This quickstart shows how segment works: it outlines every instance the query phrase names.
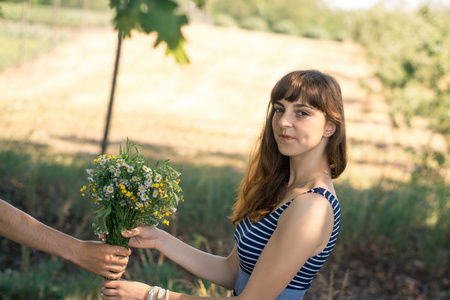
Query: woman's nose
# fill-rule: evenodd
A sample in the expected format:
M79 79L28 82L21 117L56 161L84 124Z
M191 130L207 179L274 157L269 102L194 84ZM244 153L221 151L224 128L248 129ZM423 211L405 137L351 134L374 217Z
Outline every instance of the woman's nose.
M279 120L279 122L278 122L280 127L283 128L288 128L292 126L292 124L288 119L286 115L286 113L284 113Z

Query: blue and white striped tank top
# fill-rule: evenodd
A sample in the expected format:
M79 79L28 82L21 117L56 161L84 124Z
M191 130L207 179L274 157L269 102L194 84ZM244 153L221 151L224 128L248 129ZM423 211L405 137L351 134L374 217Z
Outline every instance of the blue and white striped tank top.
M263 219L253 224L248 218L243 219L236 227L234 235L237 246L237 250L241 269L246 273L250 275L262 251L275 230L277 226L278 220L283 211L288 207L293 200L291 200L279 208ZM333 230L329 242L323 251L314 257L310 257L288 285L286 289L305 290L309 288L314 276L322 266L333 249L338 235L340 220L340 206L336 197L325 189L318 187L305 193L316 193L322 195L327 198L331 205L334 213L334 221Z

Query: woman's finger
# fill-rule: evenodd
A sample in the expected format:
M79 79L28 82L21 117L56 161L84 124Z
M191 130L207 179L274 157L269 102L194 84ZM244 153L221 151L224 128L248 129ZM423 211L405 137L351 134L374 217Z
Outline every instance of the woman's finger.
M131 230L124 231L122 232L122 236L127 237L131 237L140 235L141 231L141 227L137 227Z
M110 280L102 280L102 282L101 283L104 288L110 289L114 289L118 288L119 284L120 281Z

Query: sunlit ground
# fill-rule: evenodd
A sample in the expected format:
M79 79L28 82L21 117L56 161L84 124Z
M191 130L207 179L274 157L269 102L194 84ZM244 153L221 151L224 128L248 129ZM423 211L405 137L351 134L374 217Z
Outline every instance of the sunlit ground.
M387 113L387 106L377 93L368 94L361 86L361 82L377 91L381 86L373 77L361 47L350 42L319 41L272 34L220 28L204 25L192 25L183 29L188 42L186 48L192 64L184 66L177 65L173 58L164 56L164 47L152 48L155 37L137 34L124 42L110 136L111 146L108 152L117 153L118 143L124 143L127 137L145 145L144 149L151 157L218 165L231 165L240 168L244 167L249 151L259 133L272 87L279 78L290 70L315 68L334 75L341 85L345 101L349 147L349 167L343 178L360 188L369 185L381 176L405 180L414 166L407 148L418 148L427 144L441 150L445 143L440 136L431 136L419 119L414 124L414 128L393 129ZM82 152L99 153L109 96L116 45L116 33L109 28L78 32L72 39L37 59L18 68L10 69L0 74L0 139L13 139L48 145L54 152Z

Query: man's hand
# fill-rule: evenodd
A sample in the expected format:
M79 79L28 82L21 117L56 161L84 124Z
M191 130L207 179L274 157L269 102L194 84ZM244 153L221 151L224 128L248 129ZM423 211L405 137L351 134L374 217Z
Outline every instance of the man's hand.
M100 242L88 241L79 241L79 244L74 251L69 259L73 262L86 270L111 279L119 279L125 271L128 261L128 257L131 253L131 250L124 247L104 244Z

